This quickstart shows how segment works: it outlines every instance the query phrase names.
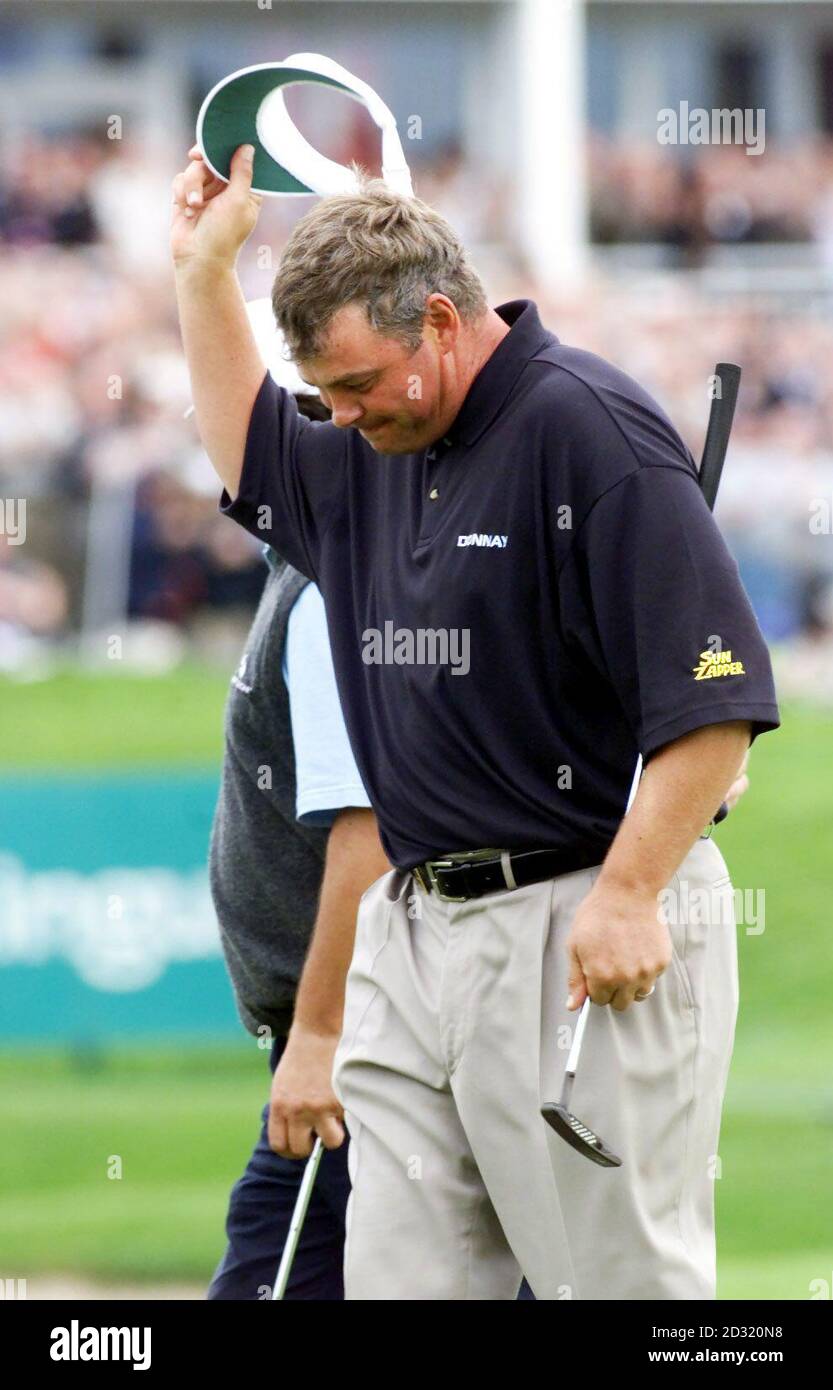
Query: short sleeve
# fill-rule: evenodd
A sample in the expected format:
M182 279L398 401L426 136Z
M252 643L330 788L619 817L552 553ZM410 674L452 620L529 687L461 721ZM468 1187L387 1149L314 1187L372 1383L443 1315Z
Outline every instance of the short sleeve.
M224 489L220 501L220 510L274 550L307 577L317 581L321 540L332 518L344 488L347 457L346 432L326 422L310 421L300 414L293 396L275 383L267 371L255 401L249 423L239 490L233 502Z
M749 720L753 736L780 725L769 654L734 561L707 506L695 477L680 467L638 467L599 497L578 533L564 568L564 619L591 661L611 682L644 759L665 744L707 724Z
M318 589L310 583L301 593L290 612L284 654L284 677L289 694L296 777L296 817L302 823L325 827L331 825L338 811L348 807L370 807L370 802L361 780L350 746L336 685L323 600Z

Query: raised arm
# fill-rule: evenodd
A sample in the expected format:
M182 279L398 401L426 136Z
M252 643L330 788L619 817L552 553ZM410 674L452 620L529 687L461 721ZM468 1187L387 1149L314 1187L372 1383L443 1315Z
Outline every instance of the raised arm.
M191 148L188 167L174 178L171 229L171 245L182 338L190 374L197 426L204 448L231 498L237 496L251 411L266 371L251 329L235 267L239 251L255 227L262 198L251 192L252 165L251 146L240 146L233 157L230 182L226 185L208 170L197 147Z

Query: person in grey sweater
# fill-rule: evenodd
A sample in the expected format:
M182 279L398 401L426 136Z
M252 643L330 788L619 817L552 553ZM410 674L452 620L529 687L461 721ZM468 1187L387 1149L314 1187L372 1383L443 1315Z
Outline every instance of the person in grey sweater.
M359 899L366 888L389 868L346 735L333 674L323 601L317 587L269 549L265 550L270 573L239 664L232 678L225 723L225 756L209 854L210 882L224 953L243 1026L269 1050L273 1076L270 1099L263 1109L260 1133L245 1171L232 1189L226 1223L227 1245L208 1290L209 1300L270 1299L305 1163L282 1155L290 1137L311 1133L314 1116L326 1147L285 1298L299 1300L343 1299L343 1241L349 1183L343 1111L330 1086L333 1056L340 1032L345 978L350 958ZM299 408L312 417L327 412L314 395L299 396ZM284 378L286 366L275 353L271 369Z

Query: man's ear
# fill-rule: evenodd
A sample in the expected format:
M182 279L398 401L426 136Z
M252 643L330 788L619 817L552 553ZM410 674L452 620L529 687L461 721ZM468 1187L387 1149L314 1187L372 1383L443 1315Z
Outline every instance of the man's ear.
M426 334L434 339L441 351L446 352L453 348L457 340L461 325L460 317L456 307L448 297L439 293L430 295L427 301L424 321Z

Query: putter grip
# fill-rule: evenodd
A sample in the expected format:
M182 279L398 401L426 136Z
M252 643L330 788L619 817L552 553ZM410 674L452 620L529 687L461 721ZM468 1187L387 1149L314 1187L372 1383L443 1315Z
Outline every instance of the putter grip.
M741 377L741 367L730 363L717 363L713 376L719 383L719 393L713 398L699 473L699 484L709 508L713 510L732 425Z

